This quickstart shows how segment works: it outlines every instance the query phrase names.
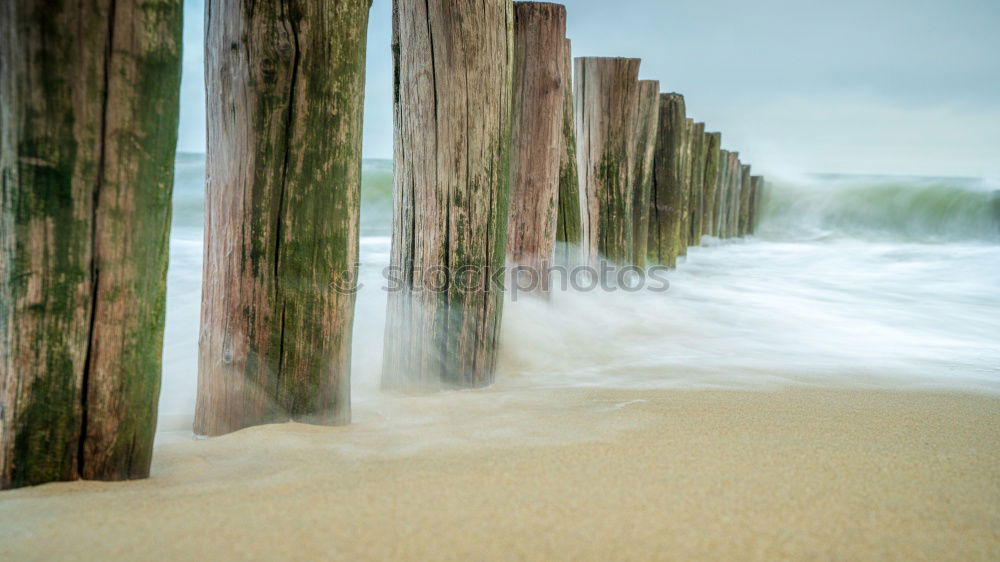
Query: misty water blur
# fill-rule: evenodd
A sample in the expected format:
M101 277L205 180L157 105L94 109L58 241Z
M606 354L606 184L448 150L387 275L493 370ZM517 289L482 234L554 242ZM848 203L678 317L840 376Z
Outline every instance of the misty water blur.
M719 241L709 238L668 275L672 286L668 292L555 292L551 304L529 298L507 303L504 311L501 360L495 388L488 391L451 393L407 399L404 406L434 416L457 416L455 407L488 408L490 416L506 416L504 392L524 403L532 388L555 387L775 389L790 385L947 389L1000 393L1000 227L996 187L979 180L888 177L808 176L769 183L759 235L743 240ZM195 401L202 251L204 155L182 154L178 157L168 290L168 309L160 412L162 429L188 428ZM362 196L361 281L355 323L352 383L356 421L383 419L389 409L401 407L378 391L386 298L382 270L389 262L392 174L391 161L365 161Z

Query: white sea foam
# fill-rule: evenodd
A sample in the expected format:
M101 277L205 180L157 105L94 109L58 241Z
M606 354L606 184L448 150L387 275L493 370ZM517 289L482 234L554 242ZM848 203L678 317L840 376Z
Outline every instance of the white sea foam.
M913 388L1000 392L1000 247L991 186L982 181L909 178L816 178L771 186L759 237L725 242L706 238L704 247L692 248L669 278L672 286L668 292L556 292L551 302L523 298L505 305L497 389L517 391L540 387L705 388L767 389L801 385ZM168 287L168 310L161 414L175 420L190 416L194 406L201 265L198 220L188 216L174 231ZM355 323L352 387L358 415L369 416L378 409L385 299L383 273L390 257L387 224L369 224L361 241L361 283ZM366 197L364 216L385 217L389 203L384 194L391 166L366 166L367 186L375 182L377 192ZM198 197L198 191L187 185L177 196ZM196 181L200 174L187 171L188 181ZM188 200L182 208L198 207Z

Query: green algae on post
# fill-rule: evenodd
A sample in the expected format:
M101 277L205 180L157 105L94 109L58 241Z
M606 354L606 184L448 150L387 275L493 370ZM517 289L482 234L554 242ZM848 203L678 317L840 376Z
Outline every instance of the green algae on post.
M0 109L4 117L0 162L3 186L0 192L0 375L0 489L71 479L124 480L149 476L160 381L171 200L178 119L181 60L182 6L180 0L102 0L83 4L62 0L43 3L10 1L0 16L0 34L5 40L0 56Z
M601 257L618 264L631 264L633 257L632 194L635 157L635 132L639 90L638 76L640 60L632 58L585 57L575 59L575 106L578 140L577 153L582 201L583 248L586 261L596 263Z
M651 80L640 80L639 89L636 134L635 163L633 173L633 264L642 268L646 265L649 230L649 210L653 176L653 157L655 152L659 118L659 82Z
M741 175L738 224L737 231L738 236L742 237L750 234L750 213L752 193L751 166L745 164L741 166Z
M692 159L692 146L694 123L693 119L686 118L683 132L683 139L681 151L681 166L680 170L682 187L680 205L680 219L676 241L676 255L680 257L686 256L690 237L690 229L692 189L691 175Z
M748 234L752 235L756 232L756 228L759 221L761 199L763 190L764 180L763 176L751 176L751 197L749 209L750 215L748 225Z
M577 148L575 128L572 69L572 48L570 39L565 39L560 69L564 86L562 133L562 150L560 158L560 168L558 202L559 210L557 222L557 253L556 262L565 265L576 264L579 260L579 251L582 237L581 208L577 162Z
M725 230L725 238L732 238L737 236L737 230L739 211L739 196L742 179L741 172L741 165L738 152L730 152L729 157L729 162L727 196L726 206L727 206Z
M717 238L725 238L725 219L727 208L728 197L729 173L729 151L721 148L720 152L719 165L717 178L716 201L714 208L715 218L713 222L713 229Z
M350 356L355 297L353 287L357 266L363 100L369 0L296 1L290 10L281 3L259 2L249 11L241 0L208 0L207 43L208 140L205 254L195 433L215 436L253 425L290 420L329 425L350 423Z
M704 177L704 199L702 225L702 235L717 236L716 223L718 209L717 205L719 181L719 172L721 132L706 133L706 153Z
M688 246L697 246L701 244L703 212L705 197L704 181L706 150L707 146L704 123L695 123L692 132L692 137L690 143L691 165L690 173L691 189L691 196L689 208L689 233Z
M393 17L395 164L391 270L401 284L389 293L382 374L384 388L484 387L494 381L503 294L491 278L503 271L507 238L511 131L512 77L514 56L513 7L510 0L465 1L443 0L412 1L395 0Z
M648 250L648 259L651 264L664 265L672 267L676 265L677 252L682 214L684 177L683 176L683 151L686 125L684 96L676 93L660 94L659 107L660 112L653 168L653 179L649 211L650 215Z

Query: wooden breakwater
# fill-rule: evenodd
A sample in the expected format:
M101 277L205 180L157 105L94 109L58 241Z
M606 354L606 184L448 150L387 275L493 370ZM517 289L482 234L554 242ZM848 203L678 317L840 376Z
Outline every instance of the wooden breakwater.
M382 380L386 389L488 386L494 379L502 314L504 263L541 269L548 263L673 266L708 235L720 240L754 234L765 182L688 113L681 93L661 93L661 82L641 79L639 58L572 57L563 5L505 0L394 0L393 20L395 162L391 265L402 286L388 295ZM179 99L181 1L98 0L91 9L56 0L61 18L54 25L42 10L1 10L0 105L6 121L0 154L4 184L0 210L0 488L80 478L115 480L146 477L150 467L160 375L170 204ZM195 432L209 436L286 419L338 425L350 422L350 355L357 262L362 117L368 0L301 0L292 11L264 2L247 11L239 0L209 0L206 52L208 138L205 255Z
M639 80L641 61L635 58L572 57L570 40L564 39L566 11L560 4L490 0L486 18L471 18L480 39L473 44L442 16L466 10L465 3L433 0L422 7L396 0L394 52L397 72L396 153L396 215L393 227L393 264L405 266L407 279L414 279L429 265L446 268L440 291L390 294L383 382L389 388L440 386L476 387L492 382L503 301L494 284L483 281L483 273L503 264L495 248L506 248L507 265L534 268L550 263L593 265L603 260L622 266L675 266L691 246L701 244L706 235L722 239L753 235L763 178L753 176L735 151L723 150L722 135L689 117L682 94L661 92L658 80ZM480 291L468 297L466 279L455 276L457 266L475 268ZM428 31L442 36L433 44L465 49L460 63L433 49ZM462 146L476 158L453 170L453 148ZM547 295L548 281L545 271L536 271L543 287L531 286L536 294ZM510 186L496 172L510 154ZM502 102L506 91L511 92L512 116L507 123ZM415 79L430 66L434 72L430 83Z

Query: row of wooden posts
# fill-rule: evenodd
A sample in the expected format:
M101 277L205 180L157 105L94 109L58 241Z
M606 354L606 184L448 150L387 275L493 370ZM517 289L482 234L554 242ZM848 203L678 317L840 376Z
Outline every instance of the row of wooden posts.
M714 134L687 118L682 95L661 93L658 81L638 81L639 59L577 58L572 83L565 8L555 4L501 0L394 0L393 22L395 172L392 265L402 272L407 289L389 294L383 372L385 388L481 387L493 382L504 292L487 281L507 263L544 268L549 261L592 263L603 258L621 265L672 265L705 235L727 238L752 233L762 184ZM150 467L160 380L174 157L177 134L181 61L182 0L96 0L85 7L71 0L10 0L0 12L0 100L2 195L0 210L0 488L79 478L113 480L147 477ZM207 0L206 61L208 136L204 270L195 433L214 436L257 424L293 420L330 425L350 422L350 355L355 296L332 288L340 278L356 279L366 36L370 0L297 0L290 3ZM420 276L431 268L479 272L479 290L414 291Z

